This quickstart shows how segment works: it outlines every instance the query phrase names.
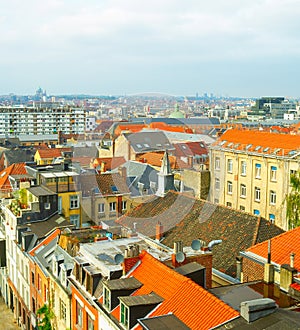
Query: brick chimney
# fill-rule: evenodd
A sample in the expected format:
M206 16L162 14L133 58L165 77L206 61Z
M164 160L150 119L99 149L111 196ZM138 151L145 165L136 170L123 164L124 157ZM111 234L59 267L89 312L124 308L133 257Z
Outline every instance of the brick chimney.
M124 254L124 260L122 264L123 270L123 275L127 274L132 268L139 260L139 245L135 244L131 245L130 245L125 249Z
M163 236L163 226L159 220L156 225L156 240L159 241L160 241Z

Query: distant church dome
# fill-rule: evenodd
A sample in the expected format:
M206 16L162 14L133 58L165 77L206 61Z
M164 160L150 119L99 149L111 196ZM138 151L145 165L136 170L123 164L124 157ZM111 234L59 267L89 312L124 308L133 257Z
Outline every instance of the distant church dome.
M169 116L169 118L185 118L185 117L184 113L179 110L179 107L177 103L176 104L174 110Z

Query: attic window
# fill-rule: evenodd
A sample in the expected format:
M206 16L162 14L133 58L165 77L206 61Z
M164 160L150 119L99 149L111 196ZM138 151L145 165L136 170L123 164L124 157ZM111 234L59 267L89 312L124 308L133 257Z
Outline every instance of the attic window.
M145 142L144 147L149 148L150 146L150 145L146 143Z
M122 303L121 302L120 318L121 323L126 327L128 327L129 323L129 308Z
M292 150L287 154L290 156L292 156L296 154L296 150Z
M220 141L219 145L222 146L228 141L225 140L221 142Z
M162 145L159 143L156 144L157 147L161 147Z
M5 176L6 175L6 171L5 170L2 174L1 172L1 178Z
M227 146L227 147L231 147L233 144L231 141ZM203 147L204 147L204 146L203 145Z
M114 192L114 193L118 192L118 190L117 186L113 185L111 187L112 192Z
M182 149L186 149L186 146L184 145L182 145Z
M142 145L140 144L136 144L137 148L142 148Z
M263 149L263 152L266 152L271 148L267 147Z
M248 150L252 147L252 144L248 144L245 149Z
M203 149L205 147L203 143L200 143L200 145Z
M274 150L273 154L276 154L282 149L278 148Z

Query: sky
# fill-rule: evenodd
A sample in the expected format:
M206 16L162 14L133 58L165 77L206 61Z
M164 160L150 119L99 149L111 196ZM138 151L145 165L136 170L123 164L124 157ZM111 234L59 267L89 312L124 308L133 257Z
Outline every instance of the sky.
M208 1L192 0L48 0L41 1L28 0L0 0L0 95L11 93L20 94L34 94L38 87L46 90L48 95L67 94L116 95L131 95L156 92L174 95L201 95L206 92L218 95L248 97L273 96L299 97L300 57L300 0L212 0Z

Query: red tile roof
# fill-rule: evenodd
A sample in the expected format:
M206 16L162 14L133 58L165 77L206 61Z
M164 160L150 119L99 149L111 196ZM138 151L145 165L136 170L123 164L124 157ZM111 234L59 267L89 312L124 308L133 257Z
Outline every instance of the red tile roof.
M281 234L275 237L271 238L271 261L279 265L286 264L290 264L290 254L295 253L294 267L300 271L300 227L294 229ZM268 240L253 246L245 251L250 252L267 259L268 253Z
M144 153L137 156L136 160L142 162L142 163L146 163L153 166L160 167L161 167L162 163L162 159L164 155L164 153L162 152L146 152L148 153ZM170 163L172 169L177 169L181 168L181 165L185 167L185 168L189 167L190 168L188 165L183 162L179 162L181 163L179 164L175 156L173 156L169 155L169 159Z
M47 149L41 149L37 151L42 159L46 158L50 158L61 157L62 155L62 151L60 149L56 148L49 148Z
M299 150L300 144L300 135L295 135L275 133L265 132L250 130L228 129L212 146L220 146L229 148L233 148L239 150L247 150L245 149L248 145L247 151L255 151L261 153L266 153L270 154L276 152L277 155L285 155L294 150ZM260 146L260 149L256 150L255 149ZM239 144L238 146L234 146L234 144ZM268 150L264 151L268 146Z
M117 168L126 162L125 158L123 157L109 157L105 158L96 158L93 163L94 165L94 167L101 166L102 163L103 165L103 172L107 171L111 171L113 169Z
M140 263L127 277L133 276L144 285L132 294L133 296L147 294L154 292L165 300L154 310L150 313L149 317L157 316L172 313L189 327L192 329L202 330L210 328L237 317L239 313L190 279L178 273L165 265L145 251L140 254ZM114 316L118 316L118 310L113 311ZM141 329L138 325L136 328Z
M0 190L3 191L12 191L11 182L10 184L9 177L11 175L20 175L27 174L27 172L25 168L25 163L16 163L11 165L2 171L0 173Z

